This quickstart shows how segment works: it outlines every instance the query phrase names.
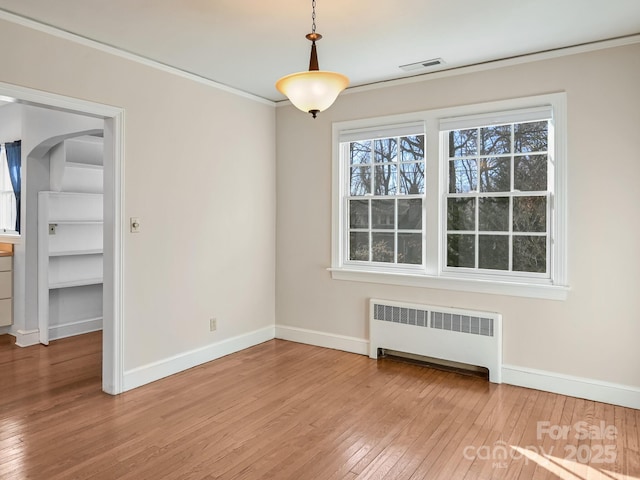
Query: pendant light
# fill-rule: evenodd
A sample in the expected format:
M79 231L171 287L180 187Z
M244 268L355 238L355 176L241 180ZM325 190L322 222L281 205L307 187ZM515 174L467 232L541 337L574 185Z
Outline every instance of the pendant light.
M347 77L338 73L319 70L317 55L316 42L321 39L322 35L316 33L315 14L316 1L312 0L312 32L305 37L312 42L309 67L309 71L291 74L279 79L276 84L276 88L283 94L288 97L292 104L302 111L310 113L315 119L319 112L324 111L332 105L340 92L348 86L349 82Z

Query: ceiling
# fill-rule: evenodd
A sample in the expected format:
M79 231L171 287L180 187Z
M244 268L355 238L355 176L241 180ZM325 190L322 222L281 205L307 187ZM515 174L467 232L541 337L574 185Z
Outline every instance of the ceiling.
M429 71L453 68L640 33L640 0L407 0L385 1L343 0L317 0L317 32L325 36L318 44L320 68L346 74L355 86L415 75ZM260 2L243 0L0 0L0 9L100 42L273 101L283 100L273 85L280 76L308 69L310 43L303 37L311 31L311 0L272 0ZM402 71L398 66L441 57L446 64L431 70Z

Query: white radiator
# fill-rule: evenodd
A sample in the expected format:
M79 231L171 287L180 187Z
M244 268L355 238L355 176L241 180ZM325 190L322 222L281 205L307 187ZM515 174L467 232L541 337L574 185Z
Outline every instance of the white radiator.
M502 345L502 319L500 314L434 306L403 303L384 300L370 299L370 344L369 357L376 359L380 348L483 367L489 369L489 381L501 384Z

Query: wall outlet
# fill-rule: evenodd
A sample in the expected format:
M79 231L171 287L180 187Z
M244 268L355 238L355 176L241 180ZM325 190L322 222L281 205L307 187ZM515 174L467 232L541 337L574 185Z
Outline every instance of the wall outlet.
M211 318L209 322L210 330L211 331L216 331L217 327L217 319L215 318Z

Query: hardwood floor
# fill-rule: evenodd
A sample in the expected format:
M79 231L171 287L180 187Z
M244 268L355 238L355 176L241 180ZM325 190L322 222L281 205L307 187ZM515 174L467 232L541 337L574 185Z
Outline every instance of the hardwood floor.
M349 479L572 479L640 479L640 411L505 385L493 385L481 379L383 359L375 361L363 356L278 340L274 340L115 397L100 392L100 333L54 341L49 347L16 348L5 334L0 340L0 479L30 479L208 480L219 479ZM585 428L597 425L590 438Z

